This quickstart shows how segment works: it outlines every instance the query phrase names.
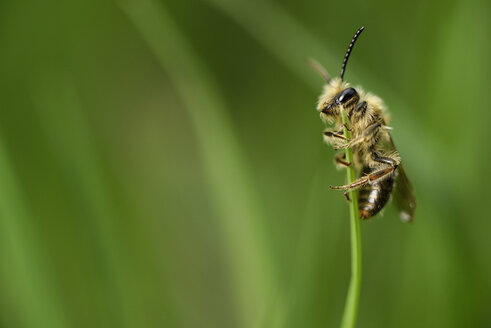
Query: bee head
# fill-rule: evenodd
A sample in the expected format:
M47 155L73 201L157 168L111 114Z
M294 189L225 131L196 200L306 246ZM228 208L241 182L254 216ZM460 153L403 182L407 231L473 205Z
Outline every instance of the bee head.
M358 93L354 88L350 87L348 83L342 81L338 78L336 78L331 80L329 84L325 86L325 89L319 100L317 108L321 113L321 118L322 118L332 123L341 120L340 111L341 105L346 111L349 114L359 101L360 97Z
M320 113L321 118L326 121L333 122L337 121L338 117L340 114L339 105L336 101L341 92L348 87L348 83L342 82L340 78L333 78L324 87L323 93L321 95L318 102L317 109Z

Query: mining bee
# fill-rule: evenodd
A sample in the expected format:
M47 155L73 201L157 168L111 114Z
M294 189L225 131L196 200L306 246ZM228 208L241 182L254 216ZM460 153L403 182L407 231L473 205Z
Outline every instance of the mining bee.
M319 99L317 109L320 113L321 119L334 125L334 129L324 130L324 139L337 150L352 147L354 163L348 163L344 153L335 157L336 165L347 167L353 164L360 177L352 183L340 186L330 186L331 189L345 190L347 196L347 191L358 188L359 208L359 214L362 219L367 219L375 215L382 210L392 196L396 206L403 221L412 221L416 205L411 185L401 164L401 159L389 132L390 128L386 125L387 119L385 106L380 98L370 93L363 91L360 87L352 88L349 83L343 81L344 72L351 52L356 41L365 27L361 27L355 34L350 43L343 61L341 70L340 77L330 78L326 71L319 65L314 62L314 66L325 79L327 83ZM352 138L347 138L344 134L341 111L344 110L349 120L349 130Z

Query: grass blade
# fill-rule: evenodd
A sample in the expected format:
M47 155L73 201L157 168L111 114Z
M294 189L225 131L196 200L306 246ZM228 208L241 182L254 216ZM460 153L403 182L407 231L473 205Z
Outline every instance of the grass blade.
M350 199L350 228L351 250L351 278L341 326L343 328L355 328L361 287L362 269L360 221L359 216L357 190L353 189L349 191ZM349 130L349 121L345 111L341 110L344 127L344 134L349 139L351 138L351 134ZM347 178L348 184L353 183L356 179L354 165L350 165L347 169ZM354 163L352 148L346 148L346 161L349 163Z

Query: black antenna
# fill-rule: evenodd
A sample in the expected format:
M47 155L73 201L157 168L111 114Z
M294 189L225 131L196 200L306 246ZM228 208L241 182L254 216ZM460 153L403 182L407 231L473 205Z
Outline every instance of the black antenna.
M364 29L364 26L362 26L355 34L353 37L353 38L350 43L344 58L341 70L341 74L340 75L342 81L343 79L343 78L345 70L350 54L357 39L361 33Z

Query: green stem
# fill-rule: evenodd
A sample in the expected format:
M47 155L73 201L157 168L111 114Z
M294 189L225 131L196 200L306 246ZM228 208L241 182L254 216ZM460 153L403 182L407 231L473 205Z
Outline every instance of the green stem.
M350 225L351 247L351 278L341 325L342 328L351 328L355 327L358 310L359 299L361 286L361 279L362 269L360 223L358 208L358 200L356 190L352 190L349 192L350 200ZM344 110L341 110L344 127L344 133L347 138L352 138L349 129L349 121ZM348 184L354 182L356 178L355 174L354 165L350 165L347 169ZM353 156L352 149L348 148L346 151L346 161L349 163L353 163Z

